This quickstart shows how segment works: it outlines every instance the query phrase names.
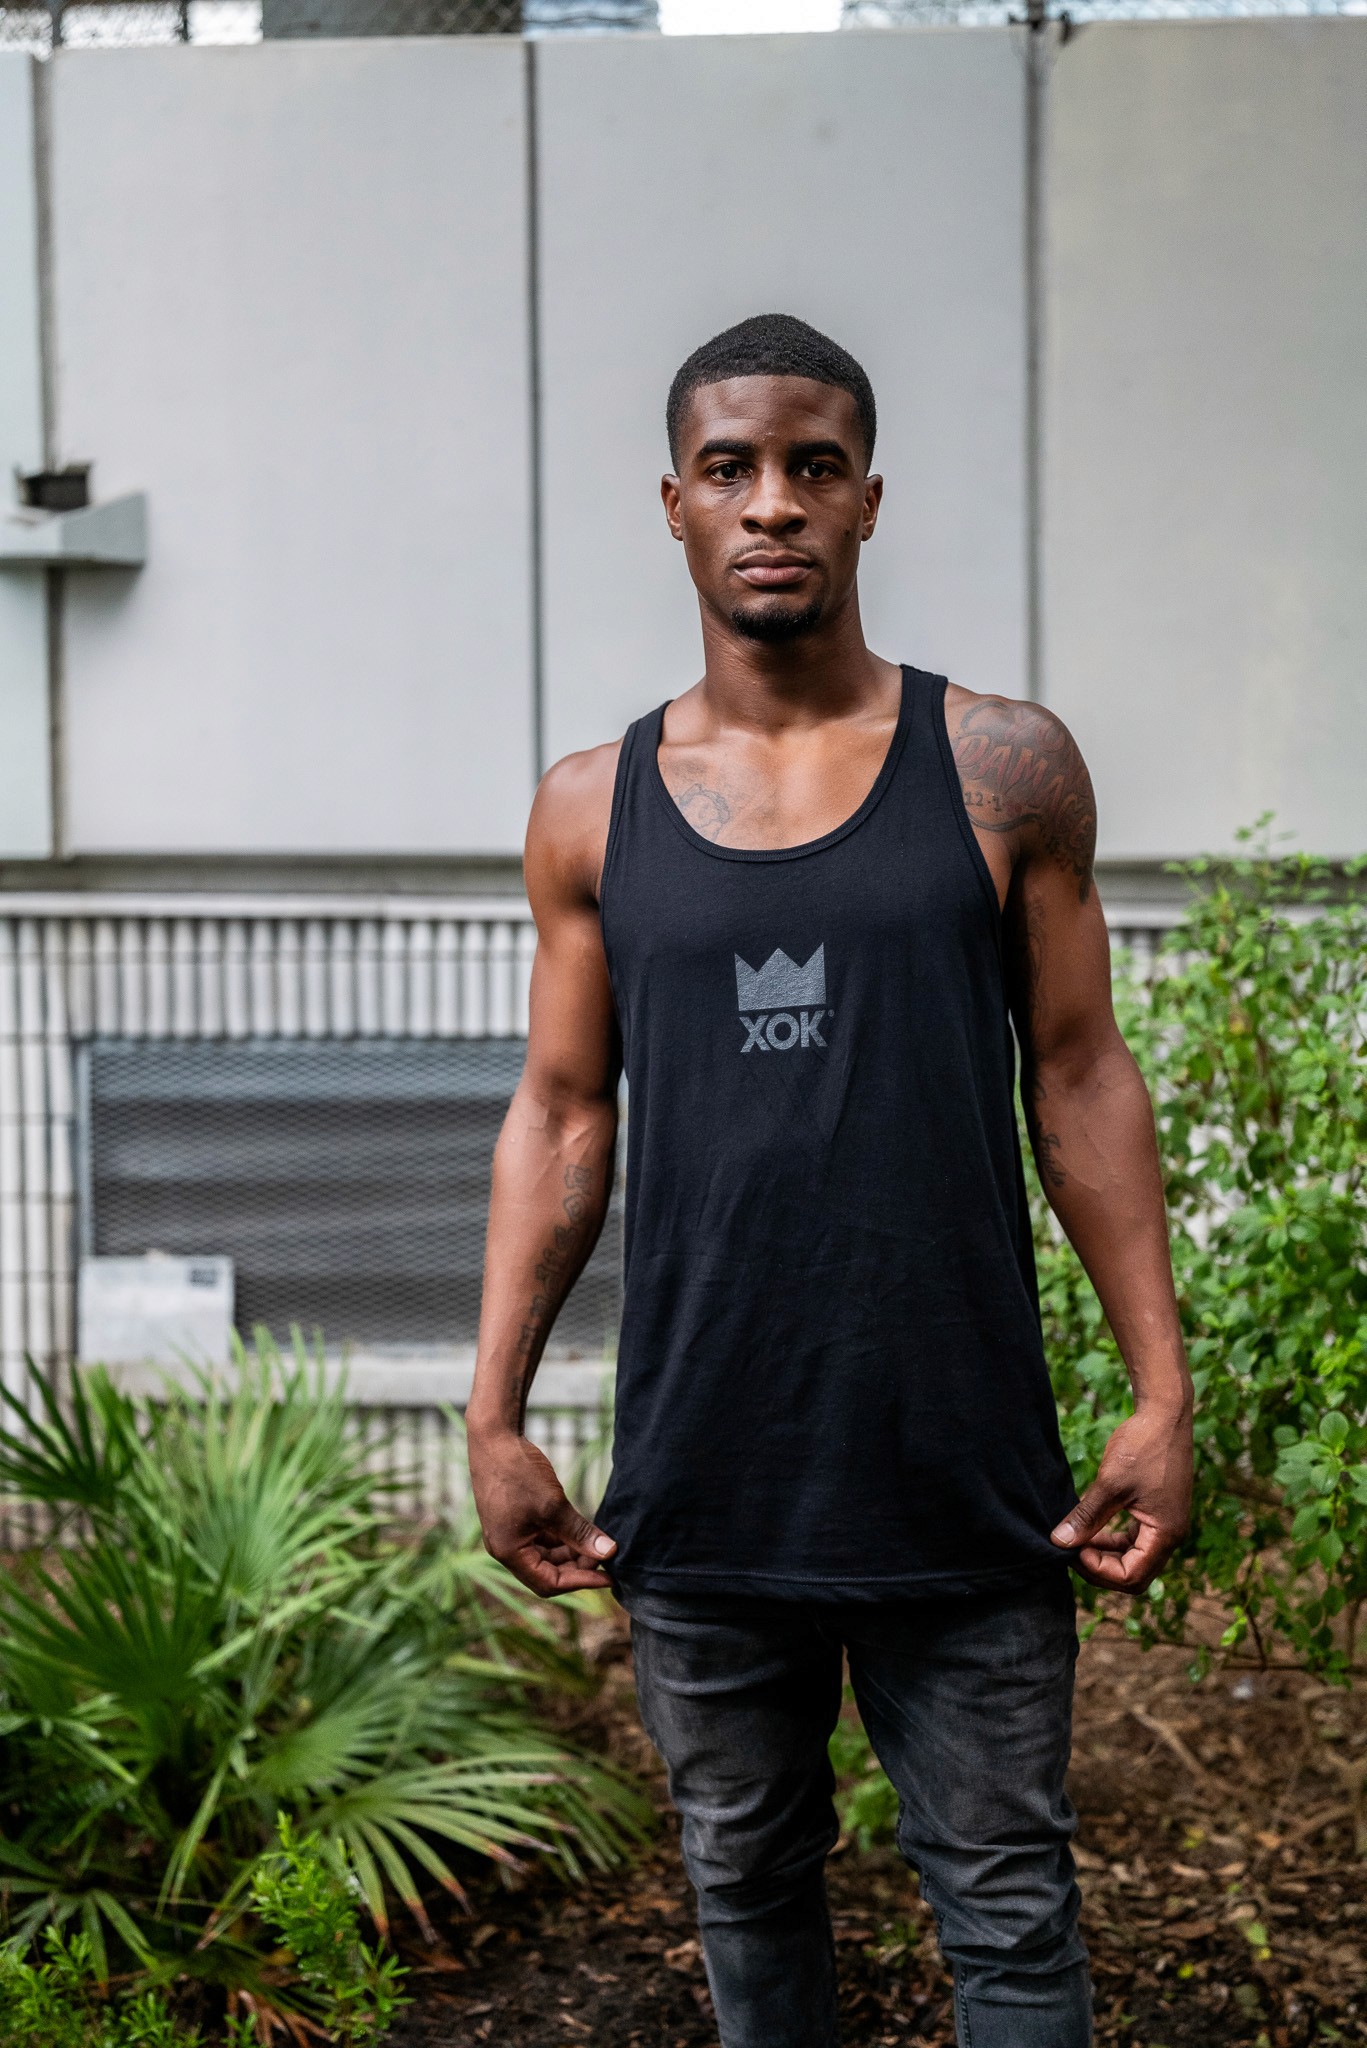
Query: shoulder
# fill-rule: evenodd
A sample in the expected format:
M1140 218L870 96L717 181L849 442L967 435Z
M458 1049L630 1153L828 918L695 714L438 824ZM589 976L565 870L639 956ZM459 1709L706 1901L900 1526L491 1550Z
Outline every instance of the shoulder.
M531 824L541 831L561 835L574 832L599 813L610 814L617 765L623 743L620 739L565 756L546 771L538 787L531 812Z
M1064 722L1042 704L973 693L951 684L946 699L946 721L967 811L975 827L982 832L1012 835L1024 859L1037 854L1073 872L1084 901L1090 888L1096 833L1096 808L1090 777L1080 751Z
M598 880L605 852L621 740L563 756L542 778L534 798L527 831L525 862L527 884L535 912L538 900L596 900Z

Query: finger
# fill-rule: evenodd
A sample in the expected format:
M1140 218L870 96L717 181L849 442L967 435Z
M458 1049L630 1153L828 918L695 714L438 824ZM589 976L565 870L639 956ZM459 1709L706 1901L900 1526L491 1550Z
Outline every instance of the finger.
M564 1498L563 1503L548 1524L548 1533L572 1551L575 1555L588 1561L606 1559L614 1553L617 1547L615 1540L579 1512L568 1499Z
M1120 1591L1131 1590L1130 1576L1133 1560L1133 1552L1119 1554L1089 1545L1079 1550L1073 1562L1073 1569L1088 1582L1102 1589Z
M1157 1574L1173 1545L1169 1534L1154 1525L1141 1524L1121 1553L1094 1544L1084 1547L1079 1554L1079 1564L1092 1583L1134 1593L1143 1591Z
M611 1581L604 1571L586 1568L581 1565L562 1565L551 1568L555 1575L554 1583L549 1590L549 1597L580 1590L611 1591Z
M1113 1518L1122 1505L1110 1488L1097 1481L1087 1489L1076 1506L1052 1531L1051 1540L1060 1547L1072 1548L1087 1542Z
M604 1570L588 1567L571 1559L564 1562L554 1562L537 1549L525 1548L506 1561L508 1567L519 1580L540 1597L547 1598L575 1590L610 1590L611 1582Z

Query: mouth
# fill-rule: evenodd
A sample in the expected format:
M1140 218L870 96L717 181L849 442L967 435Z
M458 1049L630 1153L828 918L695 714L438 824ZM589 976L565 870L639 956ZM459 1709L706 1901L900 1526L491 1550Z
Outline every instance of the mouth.
M796 587L811 572L813 565L809 558L786 552L766 552L745 555L733 564L734 571L753 588L765 590L779 590Z

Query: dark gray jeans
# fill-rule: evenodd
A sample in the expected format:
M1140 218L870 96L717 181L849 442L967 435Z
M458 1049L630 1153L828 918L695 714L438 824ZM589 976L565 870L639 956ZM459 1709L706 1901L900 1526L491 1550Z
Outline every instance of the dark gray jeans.
M1070 1843L1076 1819L1066 1793L1076 1632L1071 1586L1063 1568L1026 1589L975 1596L862 1605L616 1590L631 1616L637 1690L643 1722L668 1769L723 2048L832 2048L837 2041L835 1958L822 1866L837 1837L827 1745L841 1702L843 1646L868 1738L900 1797L898 1842L936 1915L942 1951L952 1966L961 2048L1086 2048L1092 2039L1091 1995Z

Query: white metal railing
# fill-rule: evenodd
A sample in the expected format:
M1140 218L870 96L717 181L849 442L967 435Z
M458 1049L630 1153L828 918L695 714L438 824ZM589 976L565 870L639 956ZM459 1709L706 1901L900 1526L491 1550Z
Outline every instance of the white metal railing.
M525 1036L534 933L525 901L507 898L353 898L296 896L64 895L0 895L0 1375L16 1393L27 1387L26 1356L50 1370L71 1360L75 1342L74 1046L90 1036L149 1038L503 1038ZM357 1406L371 1412L365 1427L401 1424L399 1454L417 1453L430 1506L460 1491L436 1394L386 1397L384 1356L358 1361ZM563 1463L597 1430L593 1397L558 1402L547 1379L537 1429ZM1166 908L1125 909L1111 915L1112 936L1146 962L1158 935L1178 914ZM459 1360L450 1398L459 1406Z

